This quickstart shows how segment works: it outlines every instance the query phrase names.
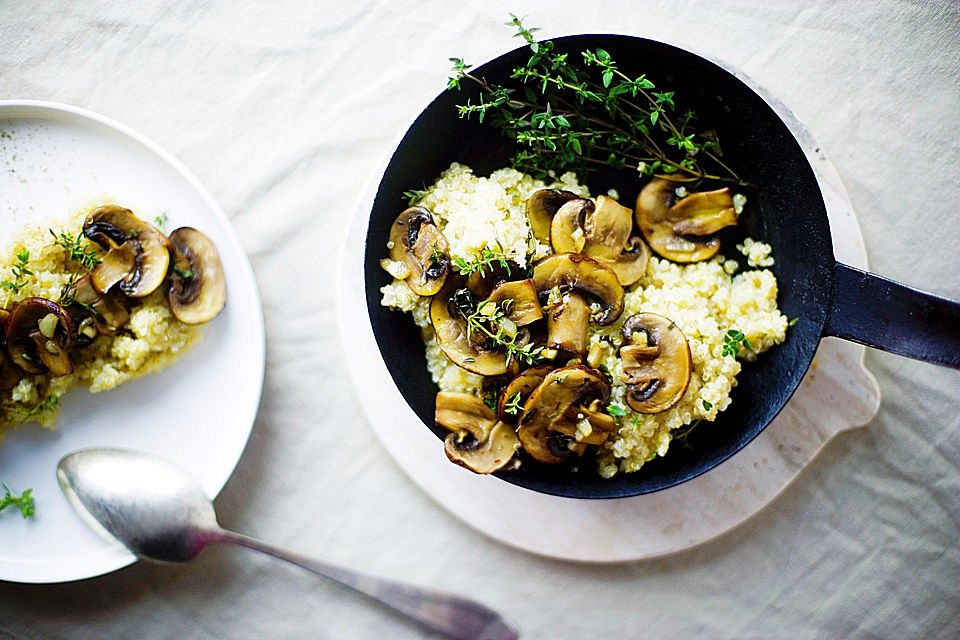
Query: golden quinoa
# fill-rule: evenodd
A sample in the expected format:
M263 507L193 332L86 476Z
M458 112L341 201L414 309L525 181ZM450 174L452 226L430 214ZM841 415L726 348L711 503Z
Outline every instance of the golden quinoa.
M697 421L711 422L730 405L730 396L743 360L750 360L785 339L788 320L777 308L777 280L767 268L741 271L739 262L719 255L710 260L682 265L652 256L644 276L626 291L621 319L607 327L590 323L590 349L612 379L611 400L622 412L617 430L598 451L599 470L603 477L639 470L646 462L666 454L675 432ZM525 202L533 192L543 188L565 189L586 198L590 195L570 172L549 185L512 169L498 169L487 178L476 176L469 167L454 162L425 193L419 203L432 211L438 226L450 243L450 259L469 258L486 246L499 246L505 255L523 266L552 252L549 248L533 239L525 211ZM691 351L693 371L689 385L678 403L662 413L644 414L633 412L624 401L625 385L621 381L620 334L624 319L641 312L651 312L671 319L683 331ZM381 289L383 305L410 313L424 336L428 369L441 391L462 392L480 396L483 378L456 366L440 349L428 316L429 298L416 295L403 280L396 279ZM749 239L740 248L750 267L772 266L769 246ZM725 334L732 329L742 332L752 349L742 350L736 358L723 354Z
M194 343L200 334L200 326L186 324L173 317L163 291L158 290L135 304L131 309L129 322L113 336L99 336L89 347L71 351L74 372L64 376L26 375L9 391L0 393L0 439L6 429L28 422L36 422L46 427L54 426L62 398L71 388L84 387L95 393L110 390L128 381L168 366ZM58 234L63 231L76 237L89 210L85 208L62 220L21 229L15 237L9 238L0 256L0 280L11 281L18 253L29 252L28 269L33 273L23 278L24 287L18 292L2 290L3 307L9 309L17 302L29 297L41 297L57 301L71 278L87 272L71 259L67 250L55 242L51 229Z

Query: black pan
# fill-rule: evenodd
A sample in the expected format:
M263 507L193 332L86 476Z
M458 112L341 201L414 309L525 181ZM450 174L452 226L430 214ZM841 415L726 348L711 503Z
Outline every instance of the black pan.
M806 373L822 336L835 336L916 359L960 369L960 305L835 262L823 196L802 149L775 111L752 89L718 65L677 47L641 38L615 35L580 35L554 39L557 49L578 58L581 50L600 47L608 51L627 75L647 74L657 85L675 90L679 102L696 110L700 121L717 130L727 162L759 189L749 196L748 212L731 235L723 237L724 247L748 235L772 244L782 312L800 321L788 331L788 339L743 368L729 408L712 424L692 431L686 447L672 447L667 455L646 465L638 472L603 481L589 462L576 470L525 461L520 470L498 473L503 480L538 492L578 498L619 498L661 490L696 477L731 457L760 433L782 409ZM428 106L409 129L389 163L374 201L365 249L365 279L368 310L382 356L400 392L422 421L441 438L446 433L433 425L435 388L426 369L423 344L410 316L380 306L378 289L391 279L379 266L392 222L405 205L402 192L431 184L452 161L465 163L481 176L508 164L513 147L492 128L458 118L455 106L479 95L465 83L464 92L445 91ZM589 177L591 194L617 188L624 203L633 203L642 185L637 176L610 171ZM505 84L512 68L525 63L530 51L519 48L476 69L474 74ZM439 441L435 455L444 456Z

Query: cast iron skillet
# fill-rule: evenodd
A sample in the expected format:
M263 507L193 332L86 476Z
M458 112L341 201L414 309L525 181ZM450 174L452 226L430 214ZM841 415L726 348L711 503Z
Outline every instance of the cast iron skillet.
M579 35L555 39L556 48L578 58L581 49L603 47L629 76L645 73L659 86L675 90L678 101L696 110L700 121L715 128L723 145L724 159L759 189L748 194L748 206L734 232L721 238L729 256L734 242L748 235L772 244L781 309L787 316L800 318L785 342L743 368L729 408L715 422L692 431L687 447L673 446L667 456L647 464L638 472L601 480L591 462L580 461L578 468L542 465L526 458L519 470L497 474L505 481L539 492L577 498L617 498L652 492L687 481L723 462L756 437L786 404L807 370L822 336L835 336L916 359L960 369L960 305L835 262L823 197L801 147L775 112L752 89L716 64L676 47L642 38L614 35ZM392 222L405 205L402 192L431 184L453 160L468 165L480 176L509 164L513 147L492 128L458 118L455 106L479 94L465 82L464 91L445 91L426 108L409 129L386 168L373 205L365 250L366 299L372 325L384 361L402 395L428 428L441 438L446 434L433 423L436 388L427 372L420 334L408 316L381 306L379 288L391 280L379 266ZM633 204L642 184L635 173L610 171L589 177L591 194L617 188L622 203ZM504 84L512 68L525 62L530 50L519 48L476 69L475 74ZM435 455L443 455L439 442Z

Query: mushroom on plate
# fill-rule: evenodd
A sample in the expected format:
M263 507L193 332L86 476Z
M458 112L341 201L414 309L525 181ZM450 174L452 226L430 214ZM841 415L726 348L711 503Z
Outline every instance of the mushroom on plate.
M579 199L577 195L571 192L552 189L541 189L531 194L526 203L526 211L532 232L539 242L549 245L551 241L551 227L553 218L561 207L569 201Z
M447 240L435 224L432 214L426 207L414 206L403 211L392 225L388 244L391 260L402 263L408 272L404 279L413 292L421 296L430 296L436 294L442 287L450 270L449 247Z
M532 278L518 281L502 282L493 289L486 301L503 306L506 303L506 317L518 326L524 326L541 319L543 315L543 311L539 302L537 288Z
M129 321L129 312L125 304L125 298L116 288L103 295L92 283L92 273L79 278L73 286L70 303L65 308L76 328L76 347L85 347L92 343L97 335L113 335Z
M584 439L594 436L589 442L602 443L606 438L605 434L614 429L615 421L595 417L609 398L610 386L605 377L596 371L580 365L574 365L553 370L545 376L540 384L530 395L525 404L518 423L517 435L524 450L536 460L549 464L560 464L582 453L586 450ZM594 423L599 427L596 436L592 432ZM584 423L591 425L589 430Z
M0 391L8 391L18 384L23 377L24 371L13 363L5 349L0 348ZM9 312L0 308L0 335L4 335L6 326L10 316Z
M688 387L692 370L692 359L688 343L682 331L669 319L653 313L641 313L632 316L625 321L622 327L624 343L620 350L622 365L621 380L627 385L626 402L635 411L642 413L657 413L667 410L678 402Z
M588 199L578 198L565 203L558 209L551 222L550 243L555 253L578 253L582 251L586 243L585 225L587 220L594 213L596 206L594 202Z
M168 291L168 300L171 311L176 318L188 324L199 324L207 322L216 317L225 306L227 292L224 270L216 246L206 235L190 227L181 227L171 233L169 239L173 247L173 262L170 274L170 283Z
M652 249L663 257L676 262L688 263L706 260L716 255L720 247L720 240L714 235L723 228L738 223L730 188L724 188L716 191L690 193L679 200L676 194L677 182L664 178L653 178L641 191L637 199L636 218L639 228Z
M131 210L112 204L97 208L88 215L83 224L83 234L107 252L92 274L92 282L104 294L115 284L126 295L132 297L144 297L156 290L163 282L166 276L170 260L169 244L167 238L154 226L136 216Z
M75 333L73 323L69 315L59 304L45 298L33 297L22 300L13 308L6 326L5 337L8 353L12 361L25 372L32 374L40 374L46 372L53 377L63 376L73 372L73 366L68 353L75 340Z
M513 460L519 445L518 438L512 427L498 420L496 416L480 399L470 394L451 392L438 392L436 399L435 423L451 432L445 438L445 453L451 461L478 474L488 474L507 467Z

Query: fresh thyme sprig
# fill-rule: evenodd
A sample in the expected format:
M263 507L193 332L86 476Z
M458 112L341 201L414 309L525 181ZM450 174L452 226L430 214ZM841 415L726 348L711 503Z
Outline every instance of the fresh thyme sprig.
M35 274L28 267L30 256L29 249L23 248L15 254L18 262L10 269L14 279L0 281L0 287L8 292L4 304L4 308L7 308L13 296L20 293L27 283L26 278Z
M26 489L18 496L13 493L6 484L2 484L6 495L0 498L0 512L9 507L14 507L18 508L23 518L29 518L35 514L35 505L32 493L32 489Z
M39 418L47 414L56 410L60 403L60 397L56 394L52 394L36 405L28 411L24 412L19 412L12 414L12 421L20 423L25 423L33 419Z
M68 251L68 259L77 263L87 270L91 270L100 264L101 260L99 251L93 247L86 239L81 231L75 237L63 230L58 234L51 229L49 231L54 240L54 244L59 246Z
M673 91L653 91L658 87L644 74L634 77L623 72L608 52L600 48L581 51L582 66L576 65L568 53L558 53L552 41L538 41L534 34L539 29L525 27L521 19L512 14L509 24L528 45L531 55L524 65L512 69L510 86L494 84L470 71L472 67L461 58L451 58L453 75L448 82L449 89L461 89L463 79L480 87L480 101L457 105L461 119L476 116L481 123L489 116L492 125L518 144L513 160L514 167L541 177L569 170L585 173L600 166L634 169L645 175L672 174L679 180L709 179L743 183L740 177L721 160L721 150L715 132L695 129L696 114L689 109L678 113Z
M413 206L422 200L426 195L428 190L426 188L419 190L412 190L404 191L402 195L408 202L409 206Z
M735 358L739 355L742 348L753 352L753 348L749 341L743 333L736 329L729 329L724 336L724 343L721 352L723 356L727 356Z
M511 276L511 269L508 260L500 246L496 250L488 248L483 248L470 260L459 257L453 259L452 263L461 275L468 276L474 273L478 273L481 277L485 277L487 269L492 270L495 263L505 270L507 276Z
M518 415L523 408L521 401L521 396L520 392L517 392L507 400L504 406L504 412L511 415Z
M505 349L507 366L514 361L531 365L540 362L543 347L530 342L518 343L521 333L514 324L509 332L506 328L513 324L507 317L510 300L500 304L487 300L474 304L472 295L468 289L459 289L454 293L453 302L458 312L467 324L467 339L472 340L477 332L494 347Z

